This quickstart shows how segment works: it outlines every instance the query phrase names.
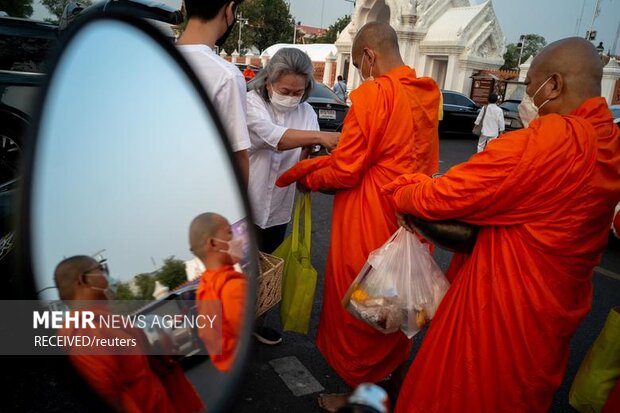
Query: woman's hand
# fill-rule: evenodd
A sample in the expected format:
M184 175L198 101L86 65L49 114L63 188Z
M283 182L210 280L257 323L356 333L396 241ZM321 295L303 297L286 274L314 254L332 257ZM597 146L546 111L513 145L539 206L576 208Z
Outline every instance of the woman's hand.
M318 132L320 133L320 137L321 145L325 147L328 151L332 151L337 145L340 137L340 133L336 132Z

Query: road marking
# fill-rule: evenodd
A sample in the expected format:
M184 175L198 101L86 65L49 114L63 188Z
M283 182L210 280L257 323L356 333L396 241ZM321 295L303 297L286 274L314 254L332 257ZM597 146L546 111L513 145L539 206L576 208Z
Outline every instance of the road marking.
M322 391L325 389L312 375L298 359L293 356L270 360L269 363L291 391L294 396L301 396Z
M600 274L611 278L620 281L620 274L614 272L598 266L594 268L594 271L599 273Z

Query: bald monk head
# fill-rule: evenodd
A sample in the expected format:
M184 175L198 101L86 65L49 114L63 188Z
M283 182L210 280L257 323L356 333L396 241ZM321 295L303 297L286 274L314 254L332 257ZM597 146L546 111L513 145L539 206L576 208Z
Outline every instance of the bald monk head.
M227 219L218 214L209 212L201 214L194 218L190 225L189 236L190 247L192 252L202 261L207 269L216 269L226 265L234 265L233 258L228 252L229 247L228 242L233 239L233 234L232 229Z
M535 105L539 107L539 115L543 115L551 113L566 115L581 105L586 99L601 96L602 63L597 51L590 42L582 38L572 37L553 42L544 48L533 60L525 80L527 94L532 97Z
M363 79L367 79L380 76L399 66L404 65L399 49L397 34L389 24L377 22L371 22L361 27L354 39L352 49L352 63L360 72Z
M54 272L54 281L59 291L59 295L62 301L73 300L106 300L107 298L104 292L108 286L107 275L107 269L99 262L90 256L78 255L63 260L57 266Z

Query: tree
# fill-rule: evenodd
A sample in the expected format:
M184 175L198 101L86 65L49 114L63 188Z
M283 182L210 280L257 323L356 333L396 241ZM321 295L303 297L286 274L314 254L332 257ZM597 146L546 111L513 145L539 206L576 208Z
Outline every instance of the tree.
M136 297L131 290L131 289L127 283L120 283L118 286L115 296L116 301L117 300L134 300L138 299Z
M63 13L66 6L71 0L41 0L41 2L55 18L55 21L58 22L62 16ZM84 8L92 4L92 0L82 0L78 2Z
M336 22L329 26L326 32L323 36L319 36L310 41L313 43L335 43L339 34L344 30L351 20L351 15L346 15L343 17L339 18Z
M164 264L157 274L156 279L171 290L172 290L187 281L187 278L185 270L185 263L181 260L176 259L172 256L164 259Z
M521 63L525 62L530 56L534 56L546 45L546 41L544 37L536 34L527 34L525 37L525 41L521 58ZM521 49L520 44L511 43L507 45L507 50L503 57L504 59L504 64L500 69L507 70L513 70L518 69L519 53L520 55Z
M292 43L294 21L284 0L246 0L239 6L238 13L245 19L247 19L247 24L243 25L241 33L242 39L242 48L256 47L261 51L274 44L279 43ZM239 29L240 21L235 26L223 47L229 54L238 49Z
M136 276L136 280L135 282L138 288L139 292L136 296L136 300L154 300L153 293L155 289L155 278L150 274L140 274Z
M3 0L0 6L0 11L6 12L9 16L14 17L29 17L33 13L32 0Z

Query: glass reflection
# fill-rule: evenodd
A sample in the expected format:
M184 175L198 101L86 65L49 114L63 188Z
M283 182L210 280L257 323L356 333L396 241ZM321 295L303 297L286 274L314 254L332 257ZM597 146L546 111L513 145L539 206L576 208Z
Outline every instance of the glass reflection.
M203 234L201 245L192 244L195 256L189 251L188 230L193 219L209 210L241 232L238 237L247 248L246 213L231 163L217 128L191 82L170 55L145 33L120 21L100 20L86 25L72 40L53 73L39 127L32 185L31 209L33 266L39 298L54 301L75 299L106 300L112 283L100 263L109 264L110 275L120 280L115 293L116 299L153 300L142 312L156 318L164 299L176 294L180 300L195 297L203 271L211 264L198 248L211 248L210 254L231 257L229 242L233 236ZM212 360L206 363L191 350L179 355L186 374L210 411L217 411L226 387L231 385L228 375L219 373L231 369L216 369ZM76 258L79 268L60 277L75 288L67 290L58 281L59 266ZM89 361L84 369L78 369L95 389L119 409L118 399L107 394L95 384L100 375L87 375ZM236 305L238 313L231 334L238 338L243 325L245 290ZM97 296L75 297L76 286L100 292ZM146 344L167 332L142 331ZM143 360L122 369L138 369ZM159 371L148 356L146 360L154 371ZM222 265L236 264L223 258ZM109 356L117 365L119 356ZM173 385L162 379L164 386ZM82 269L88 263L92 268Z

